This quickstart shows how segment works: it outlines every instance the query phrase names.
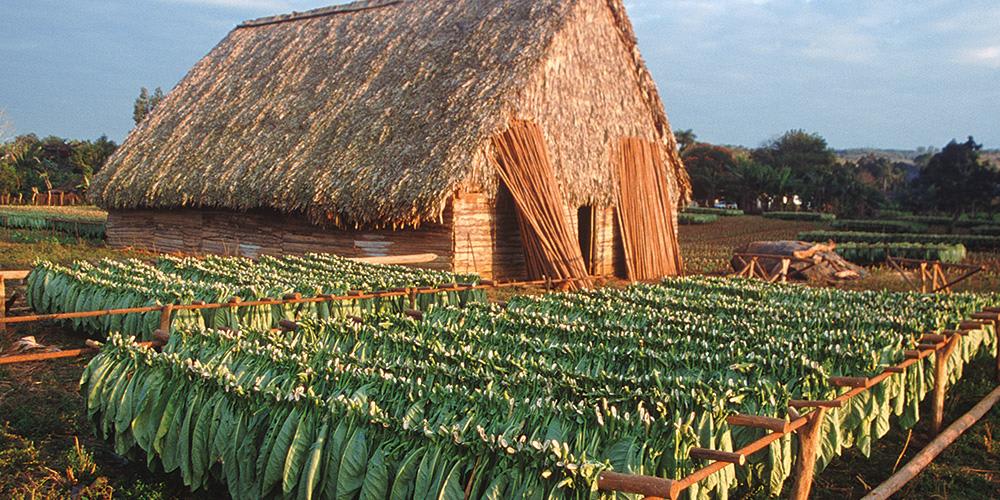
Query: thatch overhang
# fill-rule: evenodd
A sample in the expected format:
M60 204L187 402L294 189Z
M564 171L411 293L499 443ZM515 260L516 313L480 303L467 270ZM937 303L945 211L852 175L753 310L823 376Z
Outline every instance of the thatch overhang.
M151 115L138 126L95 178L89 196L99 205L111 209L198 207L238 210L269 208L288 213L306 213L312 221L348 227L399 227L436 219L457 188L478 185L488 191L495 188L495 172L485 157L491 135L505 128L514 109L510 104L545 59L548 49L580 2L606 2L628 48L659 137L670 154L676 155L672 135L655 86L637 51L634 35L620 0L373 0L250 21L237 27L188 73ZM671 158L682 199L689 193L688 179L678 158ZM562 186L569 200L590 199L594 196L571 184ZM595 168L592 176L604 175L604 170Z

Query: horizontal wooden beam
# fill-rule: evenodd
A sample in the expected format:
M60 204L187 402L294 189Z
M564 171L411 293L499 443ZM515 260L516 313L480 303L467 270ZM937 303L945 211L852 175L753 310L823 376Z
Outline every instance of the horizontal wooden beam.
M602 471L599 477L598 484L599 489L606 491L615 491L657 498L676 498L677 492L674 491L674 481L657 477L619 473L612 471Z
M7 280L22 280L26 278L31 271L29 270L9 270L5 271L0 271L0 279Z
M843 401L839 400L822 401L820 400L790 400L788 405L793 408L818 408L822 407L827 408L841 408L843 405Z
M830 377L829 382L833 385L839 387L866 387L868 383L868 379L864 377Z
M789 432L790 424L787 420L770 417L735 414L727 417L726 421L730 425L765 429L777 432L781 432L785 433Z
M689 452L690 458L695 459L724 462L743 466L746 462L746 455L741 453L728 452L696 447L692 447Z
M356 262L368 264L389 265L404 265L423 264L433 262L438 259L439 255L432 253L424 253L422 254L396 255L394 256L380 256L351 258L347 259Z
M959 330L977 330L983 327L983 322L979 321L962 321L959 326Z

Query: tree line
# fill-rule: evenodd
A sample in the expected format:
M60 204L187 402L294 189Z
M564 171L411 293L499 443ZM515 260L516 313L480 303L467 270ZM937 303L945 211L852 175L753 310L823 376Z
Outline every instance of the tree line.
M104 135L95 140L73 140L52 136L40 138L34 134L26 134L8 138L13 127L0 109L0 194L21 195L28 198L34 193L44 193L53 189L82 192L86 191L94 174L98 172L118 146ZM151 93L143 86L134 102L133 119L136 125L143 121L164 98L164 92L158 87Z
M23 195L30 198L31 193L44 193L53 189L62 189L68 191L85 191L89 185L91 178L104 164L117 147L116 143L104 136L92 141L88 140L71 140L52 136L41 139L34 134L27 134L18 136L6 142L0 143L0 194Z
M798 130L792 130L753 149L734 148L699 142L691 130L682 130L675 134L686 167L691 177L695 200L707 206L718 200L733 202L747 212L800 209L829 212L848 217L868 216L887 208L906 209L921 213L941 213L957 216L964 212L992 212L1000 209L1000 169L981 157L982 146L971 137L964 142L952 141L939 152L929 150L911 162L895 161L872 154L853 161L840 160L821 135Z

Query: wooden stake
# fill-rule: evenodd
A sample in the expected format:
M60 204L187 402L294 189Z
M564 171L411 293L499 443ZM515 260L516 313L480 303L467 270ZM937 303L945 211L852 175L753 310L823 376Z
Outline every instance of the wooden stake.
M163 306L159 325L159 329L168 333L171 331L171 316L174 308L174 304L167 304Z
M843 402L839 400L822 401L808 400L789 400L789 407L794 408L840 408L843 406Z
M951 354L958 345L962 337L956 335L951 337L948 343L935 351L934 371L935 370L932 406L933 406L932 425L932 429L935 434L939 433L943 420L943 409L947 379L947 364Z
M0 276L0 321L6 317L6 295L5 280ZM5 333L7 332L7 325L4 321L4 323L0 323L0 332Z
M828 382L837 387L866 387L868 383L868 379L861 377L830 377Z
M812 485L819 443L819 438L826 410L826 407L819 407L807 416L808 422L797 434L799 442L797 459L795 465L795 478L789 499L797 500L808 500Z

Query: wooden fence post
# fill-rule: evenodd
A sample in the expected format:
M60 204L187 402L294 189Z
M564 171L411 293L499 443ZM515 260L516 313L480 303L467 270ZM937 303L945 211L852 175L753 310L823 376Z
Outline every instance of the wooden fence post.
M934 371L935 369L932 406L933 406L932 425L933 434L939 434L943 421L943 409L947 380L947 364L951 354L958 345L962 336L956 333L952 335L945 345L935 350Z
M161 316L160 320L159 329L169 334L171 332L170 328L172 311L173 311L174 306L172 303L164 305L161 311Z
M5 279L0 275L0 319L4 319L6 316L6 298ZM0 324L0 333L7 333L7 324L4 322Z
M808 422L797 433L799 441L798 452L795 467L795 477L790 496L791 500L808 500L814 477L815 465L820 442L819 437L822 429L826 408L818 407L806 416Z

